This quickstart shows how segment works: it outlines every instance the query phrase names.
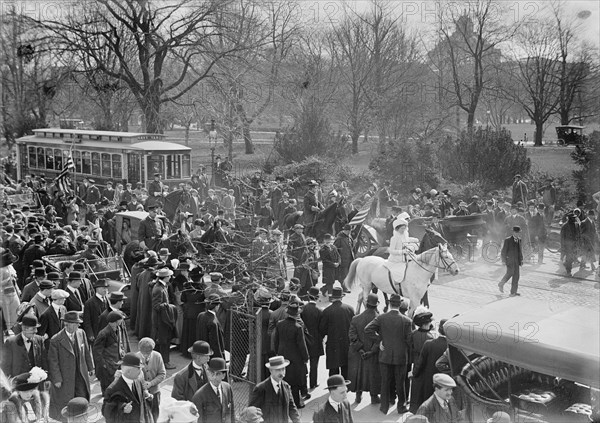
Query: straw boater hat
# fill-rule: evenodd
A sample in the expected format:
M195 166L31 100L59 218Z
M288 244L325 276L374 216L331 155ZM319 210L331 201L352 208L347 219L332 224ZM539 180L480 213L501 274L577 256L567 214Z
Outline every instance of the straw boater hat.
M279 369L287 367L290 363L290 361L286 359L282 356L276 356L269 358L269 362L264 365L269 369Z

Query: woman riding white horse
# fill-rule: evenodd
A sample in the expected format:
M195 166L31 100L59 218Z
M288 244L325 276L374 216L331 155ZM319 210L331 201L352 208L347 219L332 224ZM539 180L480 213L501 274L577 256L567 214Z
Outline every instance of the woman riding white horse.
M404 270L404 265L407 261L406 258L407 254L415 252L419 246L419 239L409 236L408 227L408 222L404 219L398 218L393 222L394 234L390 240L388 264L389 264L390 270L396 269L400 269ZM400 266L396 266L395 263L404 263Z

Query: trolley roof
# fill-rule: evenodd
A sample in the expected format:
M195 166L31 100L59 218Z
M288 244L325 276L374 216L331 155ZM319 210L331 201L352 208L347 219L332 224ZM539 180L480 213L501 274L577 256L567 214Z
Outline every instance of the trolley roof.
M516 297L492 303L449 319L444 326L449 343L458 347L537 372L555 376L600 389L600 333L597 327L600 317L599 311L563 303L551 303Z
M164 134L141 133L129 132L105 131L72 129L56 128L41 128L32 130L36 134L69 134L87 136L115 137L128 138L141 138L152 137L152 139L162 139L166 137Z

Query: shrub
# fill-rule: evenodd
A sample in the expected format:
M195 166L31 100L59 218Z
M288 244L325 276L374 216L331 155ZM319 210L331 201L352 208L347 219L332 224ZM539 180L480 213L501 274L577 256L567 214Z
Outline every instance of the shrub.
M514 144L509 132L505 130L496 131L479 128L472 132L463 131L458 140L445 140L437 151L444 177L459 184L464 184L474 181L480 181L485 191L501 188L511 185L515 174L527 174L531 167L531 161L527 156L526 148Z
M594 207L592 197L593 194L599 190L600 184L600 131L594 131L591 135L584 140L582 146L577 146L571 154L572 159L581 167L573 172L573 176L575 181L577 196L577 201L581 201L586 206L590 206Z

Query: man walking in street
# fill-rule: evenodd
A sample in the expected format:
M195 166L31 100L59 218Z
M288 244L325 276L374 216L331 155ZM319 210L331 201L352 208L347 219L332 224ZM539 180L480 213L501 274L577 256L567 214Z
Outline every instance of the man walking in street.
M196 341L188 350L192 357L190 364L178 372L174 377L173 387L171 395L175 400L187 401L191 401L196 391L209 381L206 371L206 366L210 359L213 352L207 342L203 341Z
M405 407L406 395L404 384L408 359L408 344L409 336L412 330L412 322L408 317L400 313L399 308L403 299L398 295L393 293L390 298L390 311L374 318L365 328L365 336L375 342L379 342L379 358L381 377L381 402L380 411L387 415L389 407L393 402L393 398L390 398L390 377L394 377L398 399L398 413L402 414L407 411Z
M327 400L313 415L313 423L353 423L352 410L349 402L347 399L348 385L350 381L346 380L340 375L333 375L328 378L327 383L327 388L329 391L329 396Z
M521 295L518 292L518 284L520 276L520 267L523 263L523 255L521 241L521 228L517 226L512 227L513 234L505 239L502 247L501 254L502 262L506 265L507 269L506 273L498 284L499 291L504 293L504 286L508 280L512 278L510 296L512 297Z

